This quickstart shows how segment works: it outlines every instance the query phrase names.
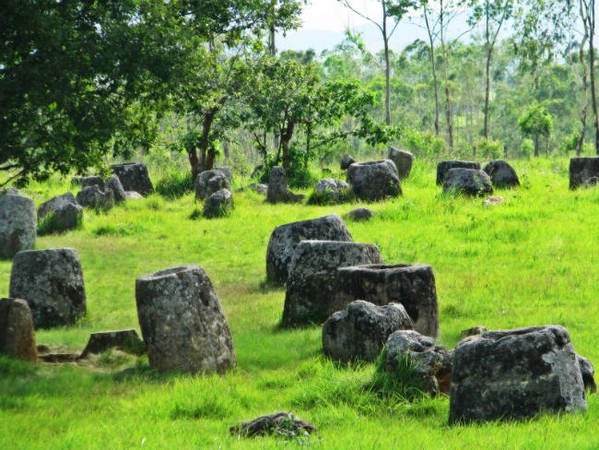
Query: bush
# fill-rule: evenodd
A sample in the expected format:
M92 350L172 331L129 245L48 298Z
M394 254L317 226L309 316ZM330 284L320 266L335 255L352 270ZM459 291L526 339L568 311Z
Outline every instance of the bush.
M194 190L194 181L189 173L176 172L172 172L159 180L156 185L156 191L162 196L169 199L177 199Z
M524 140L521 145L520 150L521 154L528 159L532 158L531 157L534 153L534 142L530 139L524 139Z
M446 144L444 140L430 132L421 132L410 129L405 129L402 134L401 143L406 149L412 151L416 156L427 157L435 157L443 154L446 150Z
M497 159L503 156L504 151L504 147L501 141L495 140L482 139L478 141L474 144L478 154L483 158L490 159Z

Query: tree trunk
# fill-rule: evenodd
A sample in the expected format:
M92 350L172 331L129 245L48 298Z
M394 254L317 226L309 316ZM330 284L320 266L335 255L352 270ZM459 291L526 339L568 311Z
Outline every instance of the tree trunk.
M290 142L293 136L295 124L294 122L289 122L284 132L281 137L281 145L283 156L282 155L283 161L283 166L287 171L291 164L290 146Z
M440 122L439 118L440 112L440 107L437 69L435 57L435 51L434 40L427 13L426 5L423 5L423 11L429 40L430 50L430 54L431 66L433 81L434 95L435 105L434 120L435 134L438 136L440 133Z
M217 108L212 108L205 116L202 125L202 133L199 145L199 173L203 171L212 169L215 157L215 152L210 142L210 134L213 123L218 110Z
M383 11L383 15L382 26L381 30L384 44L385 75L385 121L387 125L391 125L391 111L390 74L390 69L389 46L389 37L387 31L387 19L386 2L381 2Z
M488 139L489 133L489 114L490 92L491 85L490 74L490 70L492 54L493 49L492 48L490 40L490 36L489 21L490 21L489 14L489 9L488 0L485 6L486 14L486 26L485 30L486 50L485 84L485 94L484 117L484 126L483 135L485 139Z
M589 56L590 60L589 64L590 76L592 107L593 108L595 132L595 149L597 154L599 155L599 118L596 93L595 68L594 36L595 32L595 0L590 0L589 5L588 17L587 19L589 31Z
M586 59L585 48L587 44L588 34L587 24L584 23L585 30L583 38L581 42L579 56L582 69L582 80L583 96L580 117L581 127L576 146L576 156L580 156L582 154L586 133L586 129L588 110L588 68Z
M189 150L188 152L188 156L191 168L191 172L192 178L195 182L195 180L200 172L200 167L197 150L195 147Z
M540 138L539 136L535 136L534 141L534 155L535 157L539 157L540 155Z
M448 73L448 62L447 51L444 38L444 13L443 0L440 0L440 33L441 45L444 67L444 88L446 100L446 116L448 139L448 145L452 151L454 147L453 128L452 118L451 97L449 86Z

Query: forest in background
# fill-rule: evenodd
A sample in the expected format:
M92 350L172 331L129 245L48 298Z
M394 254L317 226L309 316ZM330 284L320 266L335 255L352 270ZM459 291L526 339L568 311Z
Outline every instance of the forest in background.
M48 177L55 172L101 170L112 159L142 158L159 168L188 167L192 176L212 167L219 158L242 174L249 175L257 164L263 167L257 174L265 179L271 166L284 165L294 185L309 184L311 167L335 164L345 152L360 158L379 156L390 143L411 150L418 158L530 158L537 155L596 154L599 135L595 81L595 5L593 0L566 1L544 0L380 0L381 17L366 17L380 32L384 50L374 53L366 48L359 34L346 33L346 38L335 47L317 55L313 50L277 52L276 35L298 27L304 0L179 0L175 1L139 0L96 2L7 1L0 23L0 139L4 148L0 155L0 182L5 184ZM408 21L416 21L427 30L428 41L417 40L402 50L389 48L388 41ZM339 0L352 11L363 16L352 0Z

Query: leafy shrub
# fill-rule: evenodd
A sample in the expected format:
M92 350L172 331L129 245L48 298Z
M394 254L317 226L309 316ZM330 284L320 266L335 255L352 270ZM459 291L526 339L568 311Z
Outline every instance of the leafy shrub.
M429 157L435 157L443 154L446 150L446 144L444 140L430 132L422 132L411 129L405 129L402 134L401 143L407 149L413 152L416 156Z
M308 204L313 205L332 205L336 204L349 203L355 200L355 196L352 189L348 187L339 191L335 191L331 189L319 190L314 190L308 199Z
M162 196L169 199L177 199L194 190L194 181L189 173L177 172L172 172L159 180L156 185L156 191Z
M475 145L477 152L482 158L491 159L497 159L501 157L504 153L504 149L503 145L500 141L496 140L480 139Z
M534 142L530 139L524 139L521 145L520 150L521 154L528 159L533 155L534 151Z

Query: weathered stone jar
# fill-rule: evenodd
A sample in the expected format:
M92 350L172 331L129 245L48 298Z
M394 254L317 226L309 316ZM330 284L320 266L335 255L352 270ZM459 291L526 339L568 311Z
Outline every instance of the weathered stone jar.
M8 191L4 192L0 192L0 258L5 259L13 258L17 252L33 248L36 238L36 214L34 202L30 199L19 194Z
M219 300L209 278L203 269L195 264L163 270L138 278L136 282L136 298L139 321L143 337L147 347L151 367L161 371L182 371L194 373L222 373L235 366L236 362L231 333Z
M364 300L379 305L385 305L391 303L402 303L414 323L414 329L422 334L434 337L438 335L439 320L435 278L431 266L420 264L399 264L397 265L367 265L338 268L336 276L336 293L334 305L335 310L341 310L354 300Z

